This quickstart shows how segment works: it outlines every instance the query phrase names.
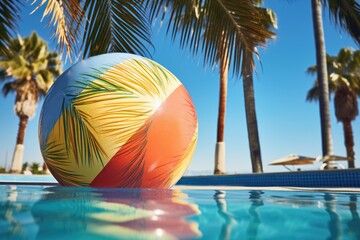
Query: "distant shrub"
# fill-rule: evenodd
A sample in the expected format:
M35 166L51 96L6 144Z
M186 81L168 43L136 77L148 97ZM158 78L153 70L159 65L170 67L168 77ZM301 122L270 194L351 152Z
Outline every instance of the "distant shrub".
M31 165L30 169L33 174L46 174L46 170L39 170L40 168L40 164L35 162Z
M27 163L29 162L25 162L25 164L24 162L22 166L21 173L22 173L27 169L29 164Z

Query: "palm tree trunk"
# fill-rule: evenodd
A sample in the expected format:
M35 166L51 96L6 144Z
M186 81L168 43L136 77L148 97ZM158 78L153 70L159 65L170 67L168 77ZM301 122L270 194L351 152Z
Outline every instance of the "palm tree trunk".
M223 55L220 61L220 81L219 104L218 118L217 127L217 140L215 154L215 165L214 174L225 174L225 144L224 139L225 119L226 109L227 87L228 71L229 65L229 61L226 54Z
M21 116L20 119L18 132L16 145L17 144L18 145L19 144L23 145L24 141L25 131L27 125L28 119L28 117L26 116Z
M16 173L22 172L21 171L23 158L24 140L26 125L27 127L28 117L26 116L21 116L20 119L17 137L16 146L14 152L11 169L11 172Z
M343 125L345 144L347 154L348 162L348 168L355 168L354 158L355 154L354 149L354 143L353 132L352 128L351 121L343 121Z
M245 107L247 126L249 143L250 153L252 165L252 169L253 173L262 173L263 171L261 155L260 143L259 138L258 127L256 113L254 92L253 81L253 64L245 64L243 68L243 87L245 103ZM247 58L249 59L252 58L252 54L248 52L249 53L245 53L244 59Z
M317 76L319 87L319 94L320 116L321 126L322 148L323 156L333 155L332 140L330 119L329 96L328 82L326 60L325 41L324 36L322 20L321 4L321 0L312 0L312 6L313 24L315 41L316 49L316 62L318 67ZM329 168L333 168L333 162L329 162Z

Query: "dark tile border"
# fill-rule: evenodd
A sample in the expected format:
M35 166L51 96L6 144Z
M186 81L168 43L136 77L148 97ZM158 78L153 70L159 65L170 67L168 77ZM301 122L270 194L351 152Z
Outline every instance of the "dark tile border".
M242 174L224 175L189 176L185 176L181 178L177 185L210 186L233 186L256 187L309 187L330 188L334 187L353 188L360 188L360 169L345 169L343 170L332 170L310 171L287 172L275 173Z

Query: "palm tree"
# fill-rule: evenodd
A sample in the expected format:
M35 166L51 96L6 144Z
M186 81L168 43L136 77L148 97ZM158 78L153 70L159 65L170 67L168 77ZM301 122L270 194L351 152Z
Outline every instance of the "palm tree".
M325 41L323 28L321 7L328 5L331 18L343 29L347 31L356 43L360 44L360 6L358 2L354 0L345 1L333 0L312 0L312 9L314 33L316 49L316 60L318 68L317 76L319 83L319 98L320 114L323 156L332 155L333 151L332 142L330 118L329 101L328 78L327 80L326 58ZM333 164L329 161L329 167L331 168Z
M250 51L244 56L243 65L243 72L242 76L243 80L243 86L245 107L247 127L249 143L249 147L253 173L259 173L263 172L260 144L257 121L255 103L255 98L253 82L253 78L254 64L253 55ZM249 62L246 65L245 62Z
M255 173L259 173L263 172L261 156L261 152L256 113L255 102L255 97L253 83L253 73L254 69L253 52L257 55L255 47L250 47L243 56L243 69L242 74L246 117L250 154L252 166L252 171ZM227 48L221 49L220 64L220 88L219 107L218 118L217 139L215 161L215 167L214 174L221 174L225 172L225 149L224 134L226 101L228 68L229 68L229 61L227 55ZM259 8L259 14L263 15L261 23L267 29L276 28L276 14L269 9ZM258 1L258 8L263 1Z
M314 31L316 50L316 60L318 67L318 71L317 71L319 82L319 95L320 117L321 124L322 146L322 150L323 156L333 155L330 116L329 102L328 81L327 76L325 42L323 29L321 7L321 0L312 0L312 10ZM330 169L332 166L332 162L328 162L330 163Z
M344 135L345 141L344 141L346 149L348 161L348 168L355 168L354 159L354 140L351 122L355 119L358 114L358 102L357 97L360 96L360 52L345 48L340 50L338 55L333 57L327 55L327 68L329 73L328 77L329 81L329 87L330 93L334 93L335 95L334 99L335 113L337 120L343 123ZM316 80L313 87L309 91L307 97L308 101L319 100L319 87L318 80ZM317 71L317 66L308 67L308 72L314 75Z
M250 107L246 106L247 111L248 129L256 129L256 131L249 131L249 140L253 169L254 172L262 172L262 168L259 139L258 138L253 89L251 89L252 81L252 77L248 78L249 74L248 69L252 71L254 66L254 62L252 57L256 52L255 46L264 46L267 40L274 35L264 23L270 19L264 13L264 9L258 7L260 1L252 0L234 1L236 0L216 0L200 1L195 0L191 1L154 1L151 5L150 12L153 13L153 18L158 16L163 13L162 8L169 12L170 17L167 30L173 38L179 35L181 47L188 47L194 54L198 53L200 48L204 56L204 64L216 65L220 61L220 88L217 143L215 161L215 174L222 174L225 170L224 164L225 156L224 132L225 116L227 75L229 66L233 66L233 74L244 77L245 94L246 104L254 104Z
M219 57L220 65L219 71L220 77L219 105L217 125L217 141L215 149L215 161L214 174L225 174L226 170L225 165L225 142L224 140L225 124L226 104L227 92L228 70L229 66L228 53L225 43L225 45L219 47L223 48Z
M243 68L242 76L243 80L243 86L244 96L247 127L249 142L249 146L253 173L262 173L263 171L261 156L261 152L257 121L255 103L255 97L253 83L253 78L254 64L253 55L254 55L251 51L247 51L244 55L243 64L242 68ZM277 28L277 22L275 13L269 9L263 8L259 8L260 10L259 14L263 16L261 22L262 26L269 30ZM252 48L256 54L256 44ZM263 2L259 1L258 3L259 5ZM266 43L264 41L263 45Z
M15 102L15 112L20 120L15 149L12 162L11 172L20 172L22 164L25 132L28 120L34 116L39 98L45 94L61 71L61 63L57 53L49 51L46 43L34 32L29 37L23 38L19 37L11 40L8 45L6 53L0 56L0 80L5 82L2 91L5 96L11 92L16 93Z

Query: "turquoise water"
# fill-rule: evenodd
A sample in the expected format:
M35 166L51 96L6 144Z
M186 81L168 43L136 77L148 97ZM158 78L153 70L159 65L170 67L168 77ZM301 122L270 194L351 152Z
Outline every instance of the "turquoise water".
M206 190L188 190L124 189L106 189L27 185L0 185L0 239L360 239L360 219L357 207L360 194L348 193L279 191L262 191L234 190L228 191Z

